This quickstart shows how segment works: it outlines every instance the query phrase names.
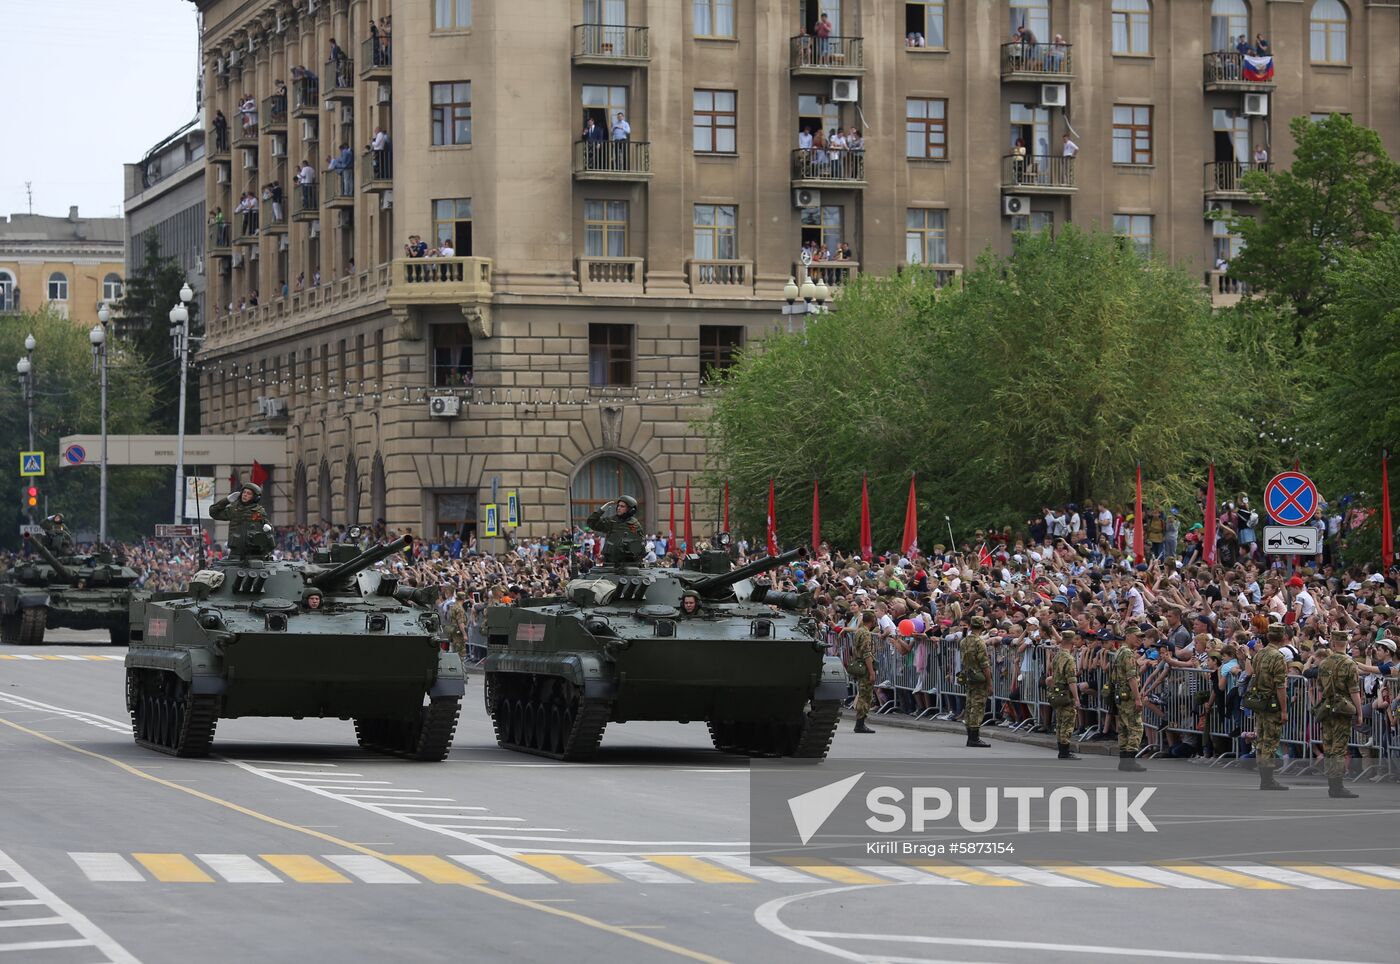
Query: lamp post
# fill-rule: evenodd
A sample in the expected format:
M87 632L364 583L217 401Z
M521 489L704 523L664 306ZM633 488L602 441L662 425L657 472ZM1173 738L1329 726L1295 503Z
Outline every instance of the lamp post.
M105 544L107 540L108 468L107 396L108 380L107 326L111 318L111 311L105 302L98 312L99 324L94 326L89 333L92 348L94 372L100 374L100 431L101 435L99 501L99 544Z
M180 302L172 308L169 314L173 353L179 367L179 390L174 520L175 524L182 524L184 515L184 452L189 346L189 312L187 303L193 300L194 293L186 282L179 292Z
M791 276L783 291L787 303L783 310L783 314L788 317L788 334L794 333L793 316L803 316L803 327L805 328L805 316L814 313L822 313L826 311L826 302L830 296L830 291L824 280L813 281L809 274L799 285L795 278ZM801 304L797 303L800 296Z
M37 343L31 332L24 342L26 355L17 362L16 369L21 381L27 410L28 434L28 451L34 451L34 422L33 413L34 393L33 370L33 356ZM33 511L31 507L28 511L30 523L33 524Z

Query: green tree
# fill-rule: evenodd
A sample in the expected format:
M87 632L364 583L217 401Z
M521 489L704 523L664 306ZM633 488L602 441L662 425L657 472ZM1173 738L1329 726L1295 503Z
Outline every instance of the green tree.
M157 374L155 402L151 414L153 431L174 435L177 431L179 387L179 369L173 358L169 316L171 308L179 302L179 293L186 280L184 271L173 257L163 257L155 232L148 232L143 246L144 258L142 267L127 278L122 299L115 307L117 335ZM198 433L200 424L198 390L188 390L187 394L186 432ZM200 330L196 302L186 305L190 312L190 331L197 335Z
M1296 146L1289 166L1245 175L1244 185L1261 198L1258 216L1236 212L1229 217L1230 230L1243 240L1243 251L1231 262L1231 274L1260 292L1272 305L1293 311L1295 335L1299 341L1335 296L1335 272L1347 251L1367 249L1395 234L1397 213L1400 209L1400 167L1387 154L1376 131L1354 124L1349 117L1336 114L1316 123L1299 116L1289 124Z

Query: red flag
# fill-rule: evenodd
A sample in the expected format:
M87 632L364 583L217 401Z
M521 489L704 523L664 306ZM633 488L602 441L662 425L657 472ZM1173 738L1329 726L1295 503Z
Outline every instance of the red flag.
M1217 522L1214 467L1212 462L1209 469L1202 539L1202 560L1208 565L1214 565L1216 560Z
M264 486L270 477L270 473L268 469L260 464L256 459L252 462L251 476L251 480L253 484L260 486Z
M917 514L915 480L915 476L911 475L911 480L908 494L905 517L900 549L903 554L912 557L917 548L918 537L917 530Z
M685 490L683 516L684 538L684 546L687 553L693 551L693 542L691 508L691 495L690 482L687 477Z
M723 524L722 531L728 532L730 528L729 519L729 483L726 481L724 485L723 510Z
M863 475L860 531L859 536L859 551L862 559L869 561L873 556L873 541L871 533L870 507L868 489L868 476Z
M814 480L813 487L812 516L811 546L814 557L819 554L821 541L819 497L818 480Z
M978 562L978 569L989 568L993 565L993 558L985 542L979 547Z
M670 500L669 528L668 533L668 549L674 552L675 534L676 527L675 522L675 509L674 486L669 488Z
M1134 522L1134 563L1143 563L1145 559L1144 530L1141 465L1138 461L1136 468L1136 488Z
M779 554L776 520L776 509L774 480L770 477L767 519L767 550L770 555L775 556Z
M1382 503L1381 522L1382 526L1381 543L1381 552L1383 565L1387 570L1392 566L1394 559L1394 527L1392 522L1390 494L1388 480L1388 452L1383 450L1382 457Z

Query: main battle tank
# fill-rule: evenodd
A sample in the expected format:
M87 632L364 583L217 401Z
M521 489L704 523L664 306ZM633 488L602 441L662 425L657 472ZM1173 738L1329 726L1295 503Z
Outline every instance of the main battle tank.
M465 691L465 676L459 656L445 651L439 614L421 599L422 591L399 586L397 576L370 567L413 544L411 536L359 552L350 544L319 551L312 564L238 557L196 574L185 592L160 594L131 605L132 638L126 661L127 703L137 744L178 756L200 756L208 753L218 719L250 716L353 718L360 746L420 760L440 761L448 755Z
M807 594L777 592L754 584L750 578L800 557L799 549L731 570L727 552L715 551L691 558L683 569L622 565L599 566L567 584L565 594L511 607L498 606L488 609L485 700L499 746L559 759L584 761L595 755L607 723L637 720L706 721L716 749L753 755L825 758L848 687L846 671L816 638L816 622L803 612L812 602ZM695 615L683 613L683 594L695 593L701 602Z
M90 555L56 555L42 539L24 535L28 546L36 552L39 559L25 559L0 575L0 643L30 645L42 644L47 628L108 629L113 644L128 644L128 612L133 600L146 594L134 587L140 575L102 549Z

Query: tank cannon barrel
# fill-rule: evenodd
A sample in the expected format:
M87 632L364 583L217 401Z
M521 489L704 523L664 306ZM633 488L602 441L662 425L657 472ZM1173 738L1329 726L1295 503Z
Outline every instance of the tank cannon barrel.
M65 581L71 582L75 581L74 575L49 549L44 543L42 539L32 537L28 532L24 537L28 542L55 571L59 578Z
M410 534L391 542L370 547L362 553L323 572L308 580L309 585L325 591L349 576L375 564L412 545L414 540Z
M690 588L703 595L709 595L728 588L743 580L805 557L807 553L805 548L799 547L775 556L765 556L728 572L711 575L698 580L690 584Z
M752 601L765 603L785 610L798 611L811 608L813 601L813 593L805 592L779 591L761 588L755 591Z

